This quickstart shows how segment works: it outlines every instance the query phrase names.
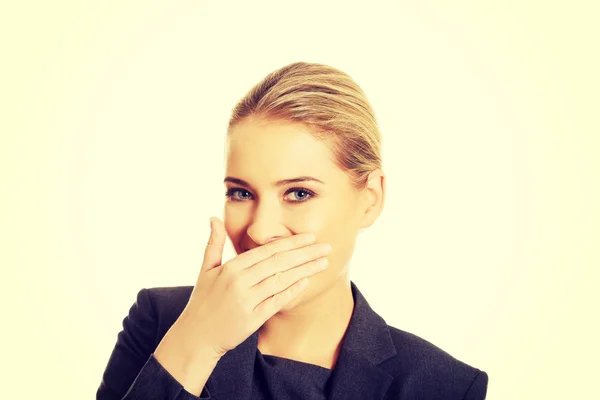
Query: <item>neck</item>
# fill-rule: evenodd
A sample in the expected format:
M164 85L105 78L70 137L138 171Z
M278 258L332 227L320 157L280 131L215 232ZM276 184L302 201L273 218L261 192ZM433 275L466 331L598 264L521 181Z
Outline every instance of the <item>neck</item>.
M281 311L272 317L259 329L258 346L260 352L319 365L329 368L333 368L345 333L350 321L353 310L354 303L349 279L340 279L330 287L316 296L298 305L290 310Z

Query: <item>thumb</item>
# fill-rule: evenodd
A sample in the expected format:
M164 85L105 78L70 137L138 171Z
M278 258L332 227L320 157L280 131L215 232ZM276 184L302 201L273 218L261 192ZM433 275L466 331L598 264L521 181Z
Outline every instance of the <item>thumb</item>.
M221 265L222 261L222 256L225 243L225 235L223 223L217 217L211 217L210 219L211 233L206 247L202 266L202 270L209 270Z

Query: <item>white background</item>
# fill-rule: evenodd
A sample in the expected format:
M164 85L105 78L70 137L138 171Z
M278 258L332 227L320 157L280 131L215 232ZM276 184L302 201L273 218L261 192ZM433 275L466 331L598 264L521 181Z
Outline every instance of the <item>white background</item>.
M237 2L189 1L15 2L1 6L0 40L2 44L0 173L2 177L0 262L2 273L3 390L21 398L92 399L126 313L142 287L194 284L213 216L223 216L223 140L230 111L247 90L269 72L295 61L324 62L349 73L365 91L375 110L383 136L388 195L384 212L375 225L360 235L350 274L370 303L389 324L421 336L489 374L488 400L590 398L597 396L599 247L598 132L598 46L597 13L582 2L404 2ZM228 246L226 260L234 255Z

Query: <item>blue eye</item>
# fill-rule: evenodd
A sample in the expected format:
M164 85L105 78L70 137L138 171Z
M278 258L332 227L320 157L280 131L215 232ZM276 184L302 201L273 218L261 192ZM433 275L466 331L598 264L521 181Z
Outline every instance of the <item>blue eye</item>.
M298 187L296 188L292 188L286 191L286 195L295 194L288 201L292 203L299 203L304 202L313 197L316 197L316 194L312 191L305 188ZM225 194L226 198L232 201L244 201L252 199L252 194L248 190L241 188L229 188Z
M247 190L239 188L231 188L226 191L225 196L230 199L234 201L243 201L249 197L246 196L251 196L250 192ZM240 198L234 195L238 193L245 195Z
M298 194L296 195L297 200L292 200L290 201L295 202L297 203L307 201L307 199L311 198L315 196L315 193L307 189L303 188L292 188L286 192L286 194L290 193L294 193ZM299 194L303 194L301 195L297 195Z

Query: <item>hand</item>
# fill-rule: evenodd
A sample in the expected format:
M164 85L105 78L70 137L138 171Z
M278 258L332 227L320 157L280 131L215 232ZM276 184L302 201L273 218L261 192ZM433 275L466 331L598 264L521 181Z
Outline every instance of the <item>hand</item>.
M211 235L205 251L202 267L189 301L184 312L188 318L196 321L203 344L214 349L216 357L220 357L241 343L270 318L300 294L308 284L308 277L327 268L328 263L325 257L332 250L329 244L314 244L315 238L313 234L304 233L278 239L239 255L224 264L221 264L226 235L223 223L217 218L211 218Z

